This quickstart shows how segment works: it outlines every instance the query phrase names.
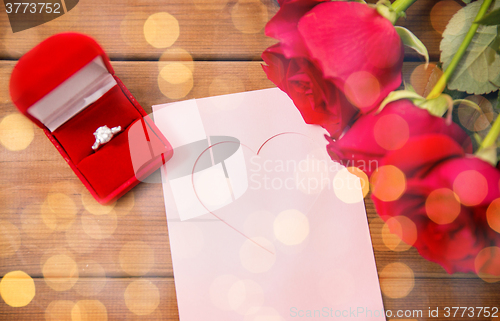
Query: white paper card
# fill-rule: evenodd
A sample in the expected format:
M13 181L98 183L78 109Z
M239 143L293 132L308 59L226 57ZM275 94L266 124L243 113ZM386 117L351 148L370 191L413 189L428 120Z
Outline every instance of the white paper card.
M162 169L165 202L180 321L221 321L295 320L311 315L308 319L385 320L382 300L359 179L328 158L323 128L305 124L296 108L286 94L276 88L153 106L155 122L167 138L177 141L173 157ZM188 126L193 131L180 138L176 136Z

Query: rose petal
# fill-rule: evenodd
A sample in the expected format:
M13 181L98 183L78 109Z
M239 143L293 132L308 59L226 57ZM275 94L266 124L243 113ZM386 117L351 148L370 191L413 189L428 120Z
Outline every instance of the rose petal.
M332 79L340 89L345 86L352 87L347 81L354 73L365 72L364 77L370 76L368 83L373 92L365 103L357 106L364 112L368 112L374 108L392 91L399 87L402 80L401 69L404 53L402 43L399 36L390 21L378 14L376 10L364 4L353 2L325 2L317 5L300 19L298 29L308 49L311 56L318 63L326 78ZM362 86L357 93L356 88L352 89L355 95L367 99L366 86ZM378 81L378 87L374 87L372 78ZM355 79L352 84L359 84L361 79Z
M299 57L308 57L308 52L303 42L302 38L297 29L297 24L299 20L305 13L318 4L327 0L282 0L279 2L280 8L276 14L267 24L265 28L265 34L268 36L279 40L283 49L283 54L286 58Z

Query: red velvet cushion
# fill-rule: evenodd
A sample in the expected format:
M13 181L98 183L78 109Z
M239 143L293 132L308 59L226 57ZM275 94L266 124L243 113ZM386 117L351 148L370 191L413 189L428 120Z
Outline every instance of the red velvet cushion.
M143 117L127 98L120 88L116 85L105 94L97 101L76 115L71 119L53 132L54 137L58 140L73 162L77 164L86 157L94 153L91 146L95 143L95 138L93 134L98 128L105 125L110 128L120 126L125 130L132 122Z
M151 130L141 118L127 128L124 132L117 134L111 141L104 145L91 155L82 160L77 166L80 171L89 182L100 197L104 197L119 189L120 186L129 180L136 178L136 172L142 172L147 175L158 168L162 162L162 157L153 157L166 153L165 157L169 159L171 150L161 139L151 132ZM158 163L157 166L153 166L149 172L143 172L152 162Z
M82 160L77 166L83 175L89 182L100 197L104 197L116 190L129 179L135 177L131 162L131 158L128 146L128 129L126 131L114 136L112 140L106 144L95 153Z

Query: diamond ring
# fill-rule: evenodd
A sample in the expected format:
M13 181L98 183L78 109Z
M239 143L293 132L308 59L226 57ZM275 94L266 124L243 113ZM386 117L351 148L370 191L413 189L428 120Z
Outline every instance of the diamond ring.
M115 134L121 131L121 126L114 127L110 129L109 127L105 126L101 126L95 131L93 135L95 136L96 140L92 147L93 150L97 150L100 146L105 144L111 140Z

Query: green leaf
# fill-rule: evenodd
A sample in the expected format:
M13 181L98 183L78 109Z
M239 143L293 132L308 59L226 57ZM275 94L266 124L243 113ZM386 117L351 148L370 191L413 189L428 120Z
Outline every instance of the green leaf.
M494 50L497 54L500 54L500 34L499 29L500 31L500 26L497 26L497 36L493 42L491 43L489 47Z
M481 25L485 25L489 26L500 25L500 9L496 9L486 14L483 18L475 22Z
M396 26L395 28L403 43L405 45L413 49L418 53L424 57L427 65L429 62L429 56L427 48L425 46L412 32L405 28L400 26Z
M453 103L451 97L445 94L441 94L441 95L435 98L426 100L424 102L416 103L416 105L423 109L425 109L431 114L436 116L441 117L444 115L447 110L451 110Z
M464 3L469 4L471 1L472 0L462 0Z
M386 105L392 102L403 99L409 99L413 101L426 101L424 100L426 99L419 95L415 92L411 90L400 90L398 91L394 91L390 93L389 94L382 102L379 108L376 113L377 113L381 112Z
M470 94L483 94L498 90L498 88L492 84L500 84L500 56L495 50L490 47L498 37L497 26L479 26L477 32L467 50L464 56L458 65L448 84L448 88L454 90L464 91ZM441 61L445 71L460 46L466 34L473 22L483 1L476 1L459 10L452 18L448 24L444 32L440 47L441 51ZM500 1L496 1L494 5L494 9L500 8Z

